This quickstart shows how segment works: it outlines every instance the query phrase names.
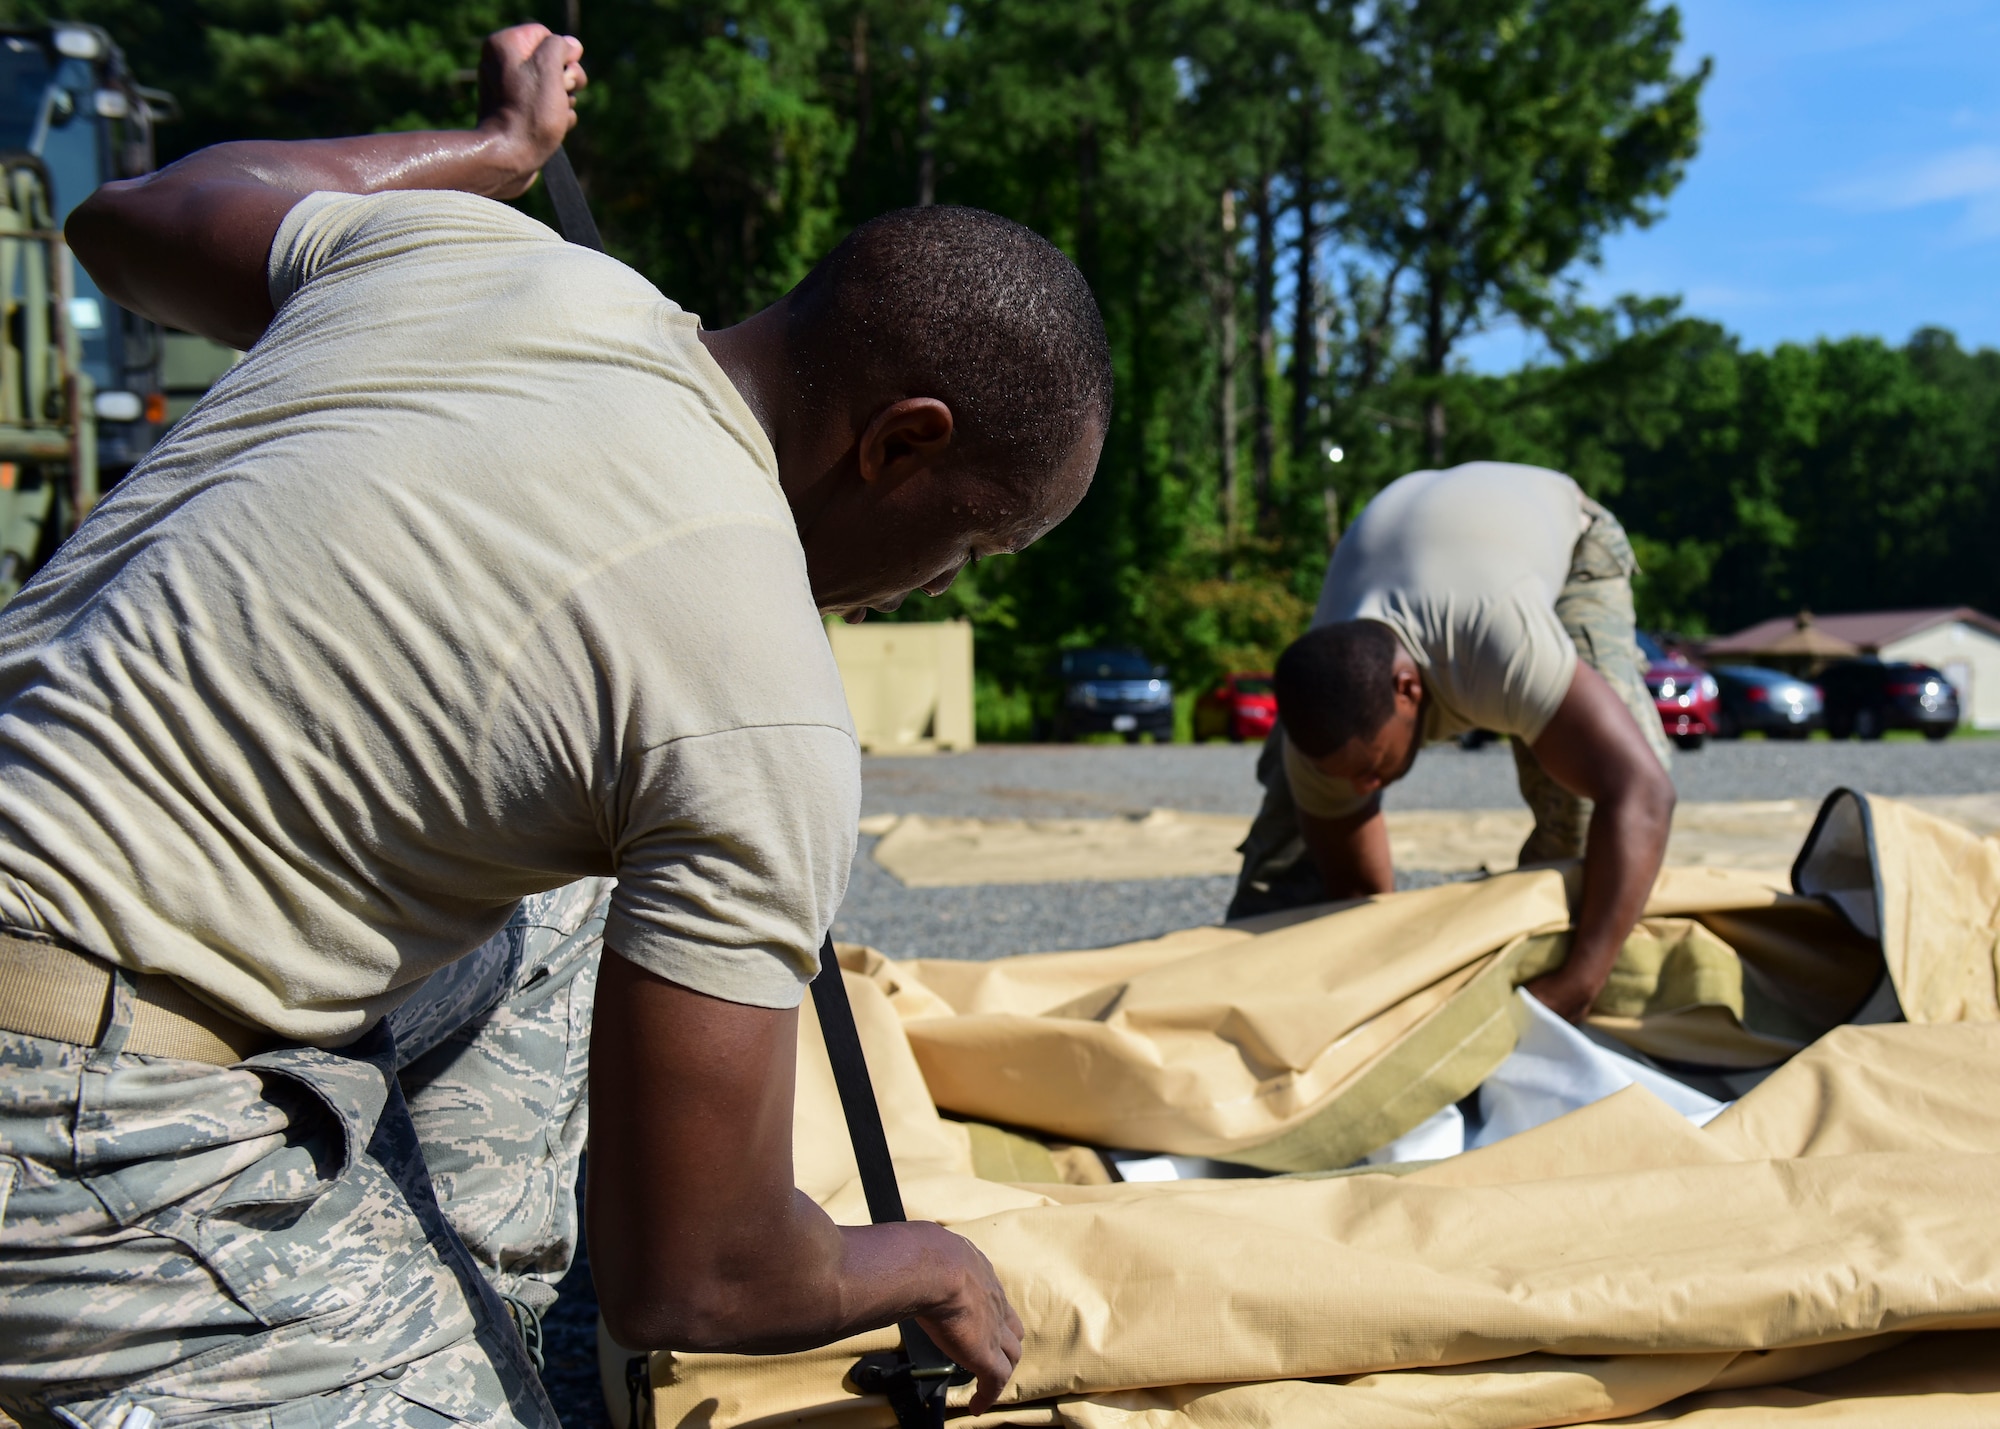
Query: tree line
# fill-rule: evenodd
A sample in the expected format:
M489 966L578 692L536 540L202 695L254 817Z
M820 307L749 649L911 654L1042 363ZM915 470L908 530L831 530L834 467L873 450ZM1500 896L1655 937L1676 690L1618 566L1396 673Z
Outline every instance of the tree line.
M1644 619L1685 630L1724 629L1788 608L1961 601L2000 605L1982 548L1994 519L1996 360L1927 330L1899 348L1867 337L1759 353L1661 298L1590 308L1579 286L1606 235L1657 219L1697 148L1706 62L1681 54L1678 12L1646 0L533 0L528 16L581 35L592 80L571 149L611 249L714 327L742 318L787 289L855 222L909 203L967 202L1015 217L1061 244L1093 284L1113 342L1119 391L1101 472L1079 512L1027 554L984 562L941 599L913 598L900 618L968 617L977 625L984 734L1023 730L1056 651L1101 642L1140 644L1190 686L1230 668L1262 667L1305 624L1338 524L1403 470L1482 457L1537 461L1569 471L1622 515L1642 551ZM163 135L167 156L227 137L295 136L469 122L478 38L524 13L486 0L79 0L59 10L111 29L143 81L176 91L186 118ZM1503 320L1537 334L1545 357L1510 375L1475 375L1457 357L1465 340ZM4 0L17 21L52 8Z

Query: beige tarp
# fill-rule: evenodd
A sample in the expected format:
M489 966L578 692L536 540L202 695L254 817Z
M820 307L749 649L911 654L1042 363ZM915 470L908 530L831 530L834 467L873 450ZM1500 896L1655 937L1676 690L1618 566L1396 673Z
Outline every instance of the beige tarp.
M1748 1046L1776 1018L1800 1032L1851 1013L1886 960L1913 1023L1833 1029L1700 1131L1637 1087L1533 1131L1416 1171L1114 1186L1061 1184L1062 1153L1033 1138L940 1117L936 1107L979 1097L1043 1134L1141 1146L1344 1156L1339 1105L1390 1126L1380 1104L1444 1095L1429 1065L1504 1056L1510 1023L1455 1012L1538 965L1566 916L1563 877L1543 870L1391 897L1259 933L1206 928L1133 948L976 964L895 964L855 951L846 974L911 1214L950 1223L991 1256L1028 1328L1026 1354L1001 1409L962 1424L1188 1429L1260 1426L1522 1426L1601 1422L1624 1416L1726 1426L2000 1422L2000 1045L1995 928L2000 925L2000 848L1904 806L1845 798L1832 809L1798 876L1826 902L1783 895L1742 875L1681 870L1661 880L1647 927L1626 954L1620 1019L1638 1026L1694 1017L1717 1046ZM886 1405L851 1394L841 1379L858 1354L893 1345L889 1331L797 1356L655 1356L656 1425L889 1425ZM866 1219L831 1076L812 1019L803 1019L796 1143L797 1182L845 1223ZM1403 1056L1443 1024L1442 1058Z
M882 815L864 821L862 832L882 836L873 859L908 887L928 887L1232 875L1241 867L1237 850L1250 824L1247 816L1155 810L1142 816L1105 818L995 819ZM1766 870L1787 868L1819 807L1806 799L1780 801L1683 803L1676 812L1668 859L1670 865ZM1401 869L1450 872L1511 869L1532 824L1526 808L1488 810L1394 810L1388 818L1393 856ZM1910 803L1985 833L2000 831L2000 793L1920 798Z

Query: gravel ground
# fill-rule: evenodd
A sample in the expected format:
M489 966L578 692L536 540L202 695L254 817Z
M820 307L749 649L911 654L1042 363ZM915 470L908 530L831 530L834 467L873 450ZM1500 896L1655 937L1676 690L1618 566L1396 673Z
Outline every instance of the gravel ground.
M869 856L877 840L863 837L857 851L847 895L833 928L836 939L868 944L895 958L935 957L983 960L1021 953L1103 947L1221 920L1234 888L1234 876L911 889L904 887ZM1399 888L1421 887L1445 881L1442 873L1398 873Z
M857 852L846 899L833 927L836 939L868 944L893 957L938 957L984 959L1026 952L1098 947L1219 920L1233 892L1233 877L1203 877L1121 882L1094 882L908 889L869 857L876 840L864 837Z
M990 817L1051 817L1108 815L1162 808L1254 814L1260 793L1254 777L1257 745L1206 745L991 746L956 755L870 758L864 762L863 813L913 813ZM1682 799L1708 801L1760 800L1819 796L1843 784L1890 796L2000 791L2000 739L1958 739L1935 745L1913 742L1788 744L1749 739L1676 754L1673 771ZM1448 745L1425 750L1408 778L1391 788L1388 807L1433 809L1513 807L1518 801L1511 755L1505 743L1470 752Z
M996 817L1081 817L1134 813L1156 808L1253 814L1261 794L1254 775L1257 746L1207 745L999 746L948 756L871 758L864 762L863 812ZM872 945L890 955L982 959L1024 952L1096 947L1143 938L1221 918L1233 889L1231 877L921 889L906 889L868 857L875 840L863 838L835 930L836 937ZM2000 791L2000 740L1964 739L1938 744L1739 741L1676 754L1673 773L1683 800L1736 801L1819 797L1842 785L1895 796ZM1505 743L1471 752L1447 745L1427 750L1388 797L1389 808L1497 808L1518 806L1513 759ZM1405 876L1400 885L1435 881L1436 875Z
M998 817L1073 817L1139 812L1155 808L1252 814L1258 804L1254 746L1142 746L990 747L954 756L872 758L864 762L863 812ZM907 890L869 858L875 839L862 839L835 936L872 945L893 956L988 958L1022 952L1104 946L1220 919L1234 883L1226 877ZM1747 740L1676 755L1674 778L1684 800L1721 801L1815 798L1843 785L1894 796L2000 791L2000 740L1966 739L1932 745L1909 743L1796 745ZM568 1429L608 1429L596 1370L595 1307L586 1257L580 1254L546 1327L548 1367L544 1379ZM1390 792L1390 808L1494 808L1517 804L1512 760L1504 744L1473 752L1446 747L1425 751L1408 778Z

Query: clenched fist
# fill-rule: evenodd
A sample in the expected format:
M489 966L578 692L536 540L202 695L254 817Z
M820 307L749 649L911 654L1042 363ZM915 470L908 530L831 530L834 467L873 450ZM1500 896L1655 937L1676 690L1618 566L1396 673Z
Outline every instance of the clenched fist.
M490 34L484 43L479 66L479 130L501 141L516 179L494 192L496 197L511 198L525 192L576 122L574 94L588 82L581 64L582 45L575 37L559 36L541 24L524 24Z

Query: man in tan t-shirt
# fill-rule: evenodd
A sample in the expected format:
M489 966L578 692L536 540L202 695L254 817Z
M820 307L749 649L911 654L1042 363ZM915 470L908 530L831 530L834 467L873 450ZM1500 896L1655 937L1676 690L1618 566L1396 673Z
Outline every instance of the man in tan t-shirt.
M1102 322L1082 276L1046 241L994 215L942 207L885 215L850 234L789 296L737 327L711 333L635 273L492 201L522 193L571 125L581 46L528 25L488 41L477 130L208 149L146 179L108 185L75 212L69 238L107 293L132 311L248 349L246 357L106 499L0 620L0 1408L29 1423L199 1422L220 1415L317 1423L559 1425L527 1357L572 1249L584 1069L591 1079L590 1231L598 1299L614 1336L633 1349L801 1349L915 1317L980 1383L975 1404L991 1404L1020 1356L1020 1324L980 1252L935 1224L839 1227L794 1189L789 1157L798 1007L851 866L859 801L859 753L820 617L892 608L913 588L941 592L970 559L1023 548L1075 507L1093 474L1112 395Z
M1248 839L1232 917L1394 889L1394 875L1381 792L1408 772L1421 746L1482 728L1511 737L1521 789L1537 819L1520 861L1584 857L1583 893L1568 962L1529 986L1548 1005L1574 1021L1589 1010L1659 871L1674 802L1665 736L1642 677L1633 619L1631 548L1616 520L1560 473L1528 466L1483 462L1407 475L1380 491L1343 536L1329 566L1311 630L1284 652L1275 671L1280 720L1258 765L1266 799Z

